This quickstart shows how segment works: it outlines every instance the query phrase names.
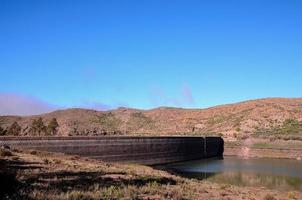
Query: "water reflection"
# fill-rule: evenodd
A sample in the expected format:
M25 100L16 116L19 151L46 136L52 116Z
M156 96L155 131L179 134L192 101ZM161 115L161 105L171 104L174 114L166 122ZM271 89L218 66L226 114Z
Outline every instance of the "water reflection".
M205 179L214 182L244 186L263 186L271 189L286 190L298 190L302 191L302 161L279 159L243 159L236 157L226 157L222 160L204 160L173 164L164 167L172 170L182 176L200 179Z

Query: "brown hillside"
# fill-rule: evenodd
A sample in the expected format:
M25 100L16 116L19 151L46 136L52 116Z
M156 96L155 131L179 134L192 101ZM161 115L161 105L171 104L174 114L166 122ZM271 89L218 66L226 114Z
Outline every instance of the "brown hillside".
M47 125L52 118L56 118L59 125L57 135L85 135L140 134L157 135L196 134L200 135L207 134L222 134L226 137L246 137L252 135L260 135L268 132L289 133L293 132L300 137L302 134L302 98L289 99L285 98L267 98L269 99L252 100L239 103L219 106L203 109L191 109L171 108L163 107L150 110L141 110L124 108L103 112L84 109L74 109L60 110L50 113L37 116L19 117L21 116L0 116L0 125L4 130L9 128L13 122L17 122L22 128L20 135L32 135L35 133L29 132L32 120L42 117L44 124Z

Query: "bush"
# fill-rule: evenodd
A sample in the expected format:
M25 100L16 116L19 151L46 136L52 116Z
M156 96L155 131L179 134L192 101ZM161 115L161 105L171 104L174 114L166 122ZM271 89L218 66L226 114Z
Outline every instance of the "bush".
M33 150L31 150L30 153L32 155L37 155L37 151Z
M296 197L295 196L295 192L291 191L290 190L287 194L288 198L291 199L295 199Z
M44 157L43 162L46 164L50 164L51 162L49 159L45 158Z
M42 134L40 133L46 133L46 126L45 126L41 117L37 118L39 119L34 119L30 127L30 132L33 134L35 134L39 136Z
M3 129L0 125L0 136L2 136L6 135L7 130Z
M16 122L15 122L8 128L7 133L9 135L19 135L21 132L21 126Z
M1 148L0 151L0 157L8 157L13 155L9 149L5 149Z
M77 191L73 191L71 192L67 195L67 199L70 200L93 200L94 198L89 195L84 193L85 192Z
M264 200L276 200L276 199L273 195L269 194L267 194L266 196L265 194Z
M119 118L115 116L116 115L111 112L107 112L109 113L104 113L99 116L97 116L97 123L101 124L101 126L107 131L105 132L110 132L112 133L120 130L119 129L119 128L122 122L123 121Z
M58 134L57 133L57 129L59 126L58 122L57 122L56 118L52 118L50 122L49 123L46 128L47 130L47 134L52 135Z
M118 188L115 186L111 186L103 190L102 194L102 198L106 200L120 199L122 196L122 194L120 188Z
M287 119L279 126L264 129L260 129L255 131L254 136L259 136L263 138L275 137L274 138L276 139L291 140L301 140L302 128L302 122L299 121L294 119Z

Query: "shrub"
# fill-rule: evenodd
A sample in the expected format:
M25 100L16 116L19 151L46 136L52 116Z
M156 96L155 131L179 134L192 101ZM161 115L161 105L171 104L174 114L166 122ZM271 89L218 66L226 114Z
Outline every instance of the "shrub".
M33 120L32 125L31 123L30 131L34 134L36 134L40 136L42 134L40 133L45 133L46 131L46 126L45 126L41 117L40 117L37 119Z
M19 135L21 132L21 126L16 122L15 122L8 128L7 133L9 135Z
M287 197L290 199L295 199L296 197L295 196L295 192L291 191L290 190L287 194Z
M0 151L0 157L8 157L13 155L10 150L1 148Z
M221 183L220 188L224 190L231 187L231 185L229 184L222 184Z
M282 124L275 127L273 127L261 129L256 130L253 136L259 136L263 138L267 138L272 137L275 139L292 140L302 140L301 133L302 135L302 122L294 119L286 119Z
M120 118L116 117L112 112L107 112L109 113L104 113L99 116L97 116L97 118L96 122L100 124L101 124L102 128L104 128L105 131L106 129L106 132L114 132L119 131L119 128L122 122Z
M70 200L91 200L95 199L93 197L89 195L84 193L85 192L77 191L71 191L71 192L67 194L67 199Z
M32 155L37 155L37 151L33 150L31 150L30 153Z
M0 125L0 136L2 136L6 135L7 130L3 129Z
M102 193L102 199L108 200L119 199L122 197L122 194L120 189L115 186L111 186L109 187L104 189Z
M50 164L52 162L46 158L44 158L43 161L45 164Z
M264 196L264 200L276 200L276 199L273 195L269 194L267 194Z
M48 124L46 130L47 128L47 134L51 135L55 135L57 133L57 129L59 126L58 122L57 122L56 118L52 118L52 119Z
M62 162L62 160L55 159L53 160L55 164L61 164Z
M144 128L150 129L154 128L154 121L150 118L146 116L141 112L135 112L137 113L132 113L131 112L130 117L126 124L127 125L127 129L134 131L139 129Z
M17 161L15 160L19 160L19 157L18 156L14 156L13 155L12 160Z

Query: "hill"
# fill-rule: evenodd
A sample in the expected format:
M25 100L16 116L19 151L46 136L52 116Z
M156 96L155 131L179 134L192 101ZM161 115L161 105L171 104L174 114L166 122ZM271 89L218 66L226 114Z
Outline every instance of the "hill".
M20 127L20 131L16 130L18 135L34 135L38 133L31 127L34 120L37 120L40 116L46 126L55 117L58 123L56 135L155 135L180 135L184 134L193 135L222 135L226 138L246 138L251 136L264 137L276 137L288 139L301 139L302 135L302 98L268 98L264 99L253 100L232 104L224 105L203 109L189 109L162 107L149 110L142 110L126 108L119 108L115 110L105 111L99 111L83 109L74 109L60 110L42 115L21 117L22 116L0 116L0 125L2 128L2 134L12 134L9 130L15 121ZM43 132L39 134L47 134Z

